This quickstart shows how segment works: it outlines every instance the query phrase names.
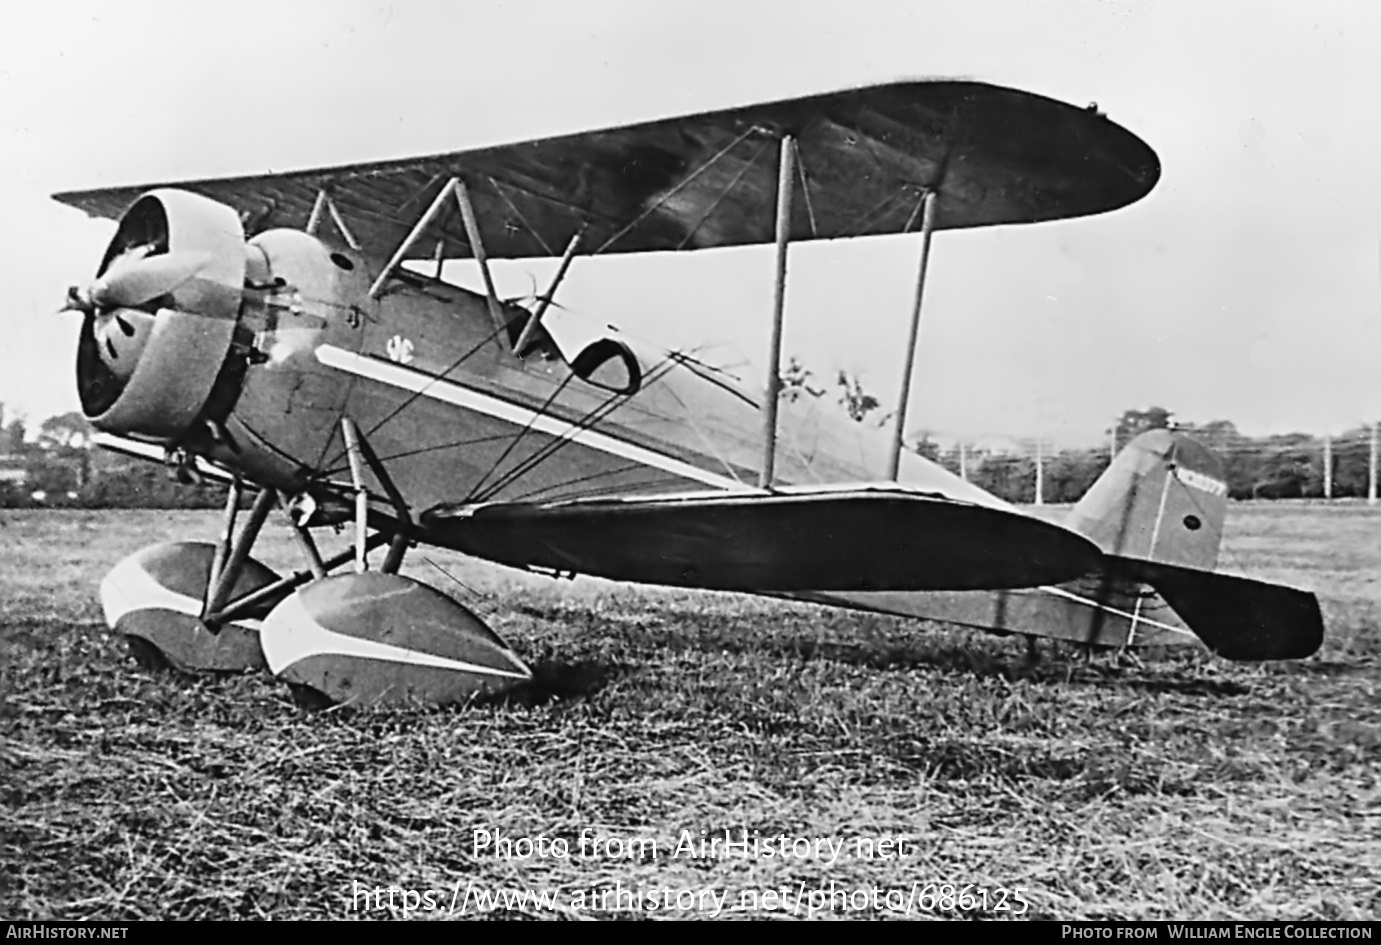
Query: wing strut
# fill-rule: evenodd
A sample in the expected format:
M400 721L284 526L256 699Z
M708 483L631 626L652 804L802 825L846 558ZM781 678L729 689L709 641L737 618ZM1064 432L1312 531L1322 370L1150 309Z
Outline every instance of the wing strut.
M583 228L573 235L566 248L557 271L547 292L540 297L537 305L514 344L514 352L521 358L533 331L540 323L542 317L553 300L557 289L563 279L580 244L583 233Z
M489 313L500 338L504 336L505 324L480 232L475 212L471 202L468 189L463 181L453 177L449 186L454 192L460 207L468 241L470 242L473 255L479 265L485 286Z
M309 218L304 230L309 235L314 235L319 227L324 213L326 201L330 198L325 189L321 189L317 192Z
M433 276L435 280L441 281L443 276L445 259L446 242L444 238L437 240L433 254L433 260L436 267Z
M324 214L328 213L342 238L351 249L357 252L361 249L360 244L345 223L343 217L325 188L318 190L305 232L310 235L315 235L320 226Z
M506 327L502 314L502 307L497 295L474 209L466 184L459 177L451 177L396 250L368 291L370 299L377 298L384 285L404 259L412 247L426 230L443 212L447 200L454 196L459 206L468 241L474 258L479 264L485 287L488 310L497 332L502 337ZM320 216L314 207L313 220ZM331 206L327 197L327 208Z
M794 137L785 134L780 141L780 159L777 194L776 235L776 268L774 290L773 317L769 347L767 387L763 410L764 434L764 458L759 482L760 488L771 489L774 475L778 404L780 389L780 361L784 312L787 265L794 179Z
M401 243L370 288L368 294L371 299L377 298L384 285L410 249L432 222L440 215L446 202L455 191L458 183L457 178L451 178L434 199L431 204Z
M894 481L898 480L912 378L919 338L923 296L935 218L936 191L928 187L923 193L920 206L922 243L918 269L917 284L914 300L900 394L896 414L896 420L889 462L889 478Z

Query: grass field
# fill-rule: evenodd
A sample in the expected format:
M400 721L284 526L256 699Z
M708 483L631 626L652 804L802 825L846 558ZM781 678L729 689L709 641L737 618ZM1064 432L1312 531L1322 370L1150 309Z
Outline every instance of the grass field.
M405 569L472 607L537 668L540 685L524 700L468 708L305 712L268 676L196 679L139 671L104 625L95 591L101 577L120 557L159 540L215 537L215 513L0 512L0 918L320 918L473 915L495 906L487 896L550 892L553 900L515 899L506 915L565 918L624 916L955 916L926 884L972 885L972 916L1088 918L1375 918L1381 911L1381 698L1381 508L1283 504L1233 506L1221 569L1308 588L1320 594L1329 631L1321 653L1297 664L1242 665L1187 651L1130 657L1046 646L1032 665L1020 640L769 600L632 588L585 580L558 583L422 549ZM819 839L807 856L765 856L761 847L692 856L682 842L725 837ZM526 845L475 850L476 830L509 839L562 838L570 844L523 856ZM258 556L280 570L296 564L287 532L271 528Z

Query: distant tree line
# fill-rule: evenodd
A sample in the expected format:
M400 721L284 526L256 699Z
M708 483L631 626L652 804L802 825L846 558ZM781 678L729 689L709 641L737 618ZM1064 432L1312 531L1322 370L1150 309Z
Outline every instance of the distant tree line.
M1037 466L1041 466L1041 501L1054 504L1075 503L1109 466L1112 454L1146 430L1172 428L1191 436L1215 452L1223 463L1230 498L1238 499L1324 498L1326 494L1325 461L1332 467L1327 493L1333 498L1367 497L1369 489L1372 430L1362 425L1330 439L1300 432L1252 438L1239 432L1230 420L1216 420L1202 424L1177 423L1172 412L1160 406L1125 410L1109 431L1106 446L1074 449L1043 450L1033 443L1018 451L952 443L946 447L926 436L910 444L914 450L1008 502L1029 503L1036 500ZM880 400L865 391L858 379L841 370L836 378L835 399L854 420L886 426L892 414L878 415ZM792 400L801 396L828 397L831 391L816 384L810 371L793 358L783 372L784 396Z
M1323 438L1299 433L1257 437L1244 436L1227 420L1200 425L1182 424L1174 428L1195 438L1216 452L1223 463L1230 499L1339 498L1366 498L1369 488L1370 428L1358 427L1331 439L1332 480L1326 492L1324 466L1326 453ZM1032 449L1020 453L953 446L944 448L924 438L915 448L951 471L1010 502L1027 503L1034 501L1037 464L1043 466L1042 501L1055 504L1076 502L1110 464L1111 447L1054 450L1038 459ZM1120 449L1133 435L1116 437Z
M1033 444L1018 450L937 442L925 436L909 444L914 450L1008 502L1029 503L1036 499L1037 466L1041 469L1041 500L1050 504L1075 503L1108 466L1114 444L1119 449L1144 430L1173 427L1191 435L1216 452L1223 461L1230 497L1237 499L1319 498L1325 496L1325 456L1332 462L1331 494L1335 499L1368 495L1371 430L1360 426L1332 439L1326 448L1324 438L1302 433L1248 438L1229 421L1177 425L1171 412L1161 407L1126 410L1108 432L1107 444L1096 448L1041 450ZM121 456L94 447L92 426L79 411L44 419L32 440L22 418L8 419L0 404L0 507L61 506L96 508L220 508L224 493L217 485L183 485L158 464ZM857 377L840 370L832 388L815 380L811 372L793 358L782 373L784 399L832 399L855 421L883 427L892 417L882 412L879 399L865 390Z
M33 440L22 417L4 421L5 411L0 404L0 507L150 508L154 509L219 508L224 504L223 491L211 485L186 485L171 477L168 470L155 463L122 456L94 447L92 426L80 412L72 412L44 419Z

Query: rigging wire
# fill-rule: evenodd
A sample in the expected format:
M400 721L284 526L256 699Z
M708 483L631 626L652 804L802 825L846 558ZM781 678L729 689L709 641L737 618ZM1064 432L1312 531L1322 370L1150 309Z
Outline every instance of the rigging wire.
M549 441L530 457L513 468L484 493L474 496L476 501L487 501L518 478L545 462L566 446L575 441L574 436L591 428L628 400L629 394L615 394L574 423L569 431ZM649 370L641 388L645 389L669 372L673 366L668 359L663 359Z
M575 374L569 373L548 395L538 410L534 411L530 419L512 439L487 470L475 481L463 502L468 503L478 495L486 479L497 471L500 466L531 431L538 418L544 416L560 394L566 389Z

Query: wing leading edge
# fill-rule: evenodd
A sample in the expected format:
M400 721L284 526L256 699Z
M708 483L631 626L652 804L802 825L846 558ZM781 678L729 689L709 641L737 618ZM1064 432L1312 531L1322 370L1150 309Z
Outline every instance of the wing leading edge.
M518 567L535 567L649 584L751 592L915 590L1026 587L1068 580L1090 569L1100 557L1095 545L1068 529L1013 511L880 487L843 489L799 494L728 495L721 493L615 500L584 500L559 503L437 507L421 516L429 540L475 556Z
M791 133L798 149L798 185L803 191L790 222L792 241L904 232L915 229L922 190L936 191L936 229L1033 222L1108 212L1149 193L1161 173L1156 155L1145 142L1097 112L1018 90L969 81L934 80L893 83L513 144L409 159L278 174L60 193L55 199L101 217L117 218L144 190L169 185L197 192L235 207L259 229L275 226L301 227L309 218L319 191L327 191L366 253L387 258L403 241L422 211L452 176L466 181L488 256L504 258L554 256L581 229L586 252L646 252L765 243L773 241L778 139ZM448 258L472 256L460 214L453 208L436 224ZM412 249L412 258L431 258L436 245L430 239Z

